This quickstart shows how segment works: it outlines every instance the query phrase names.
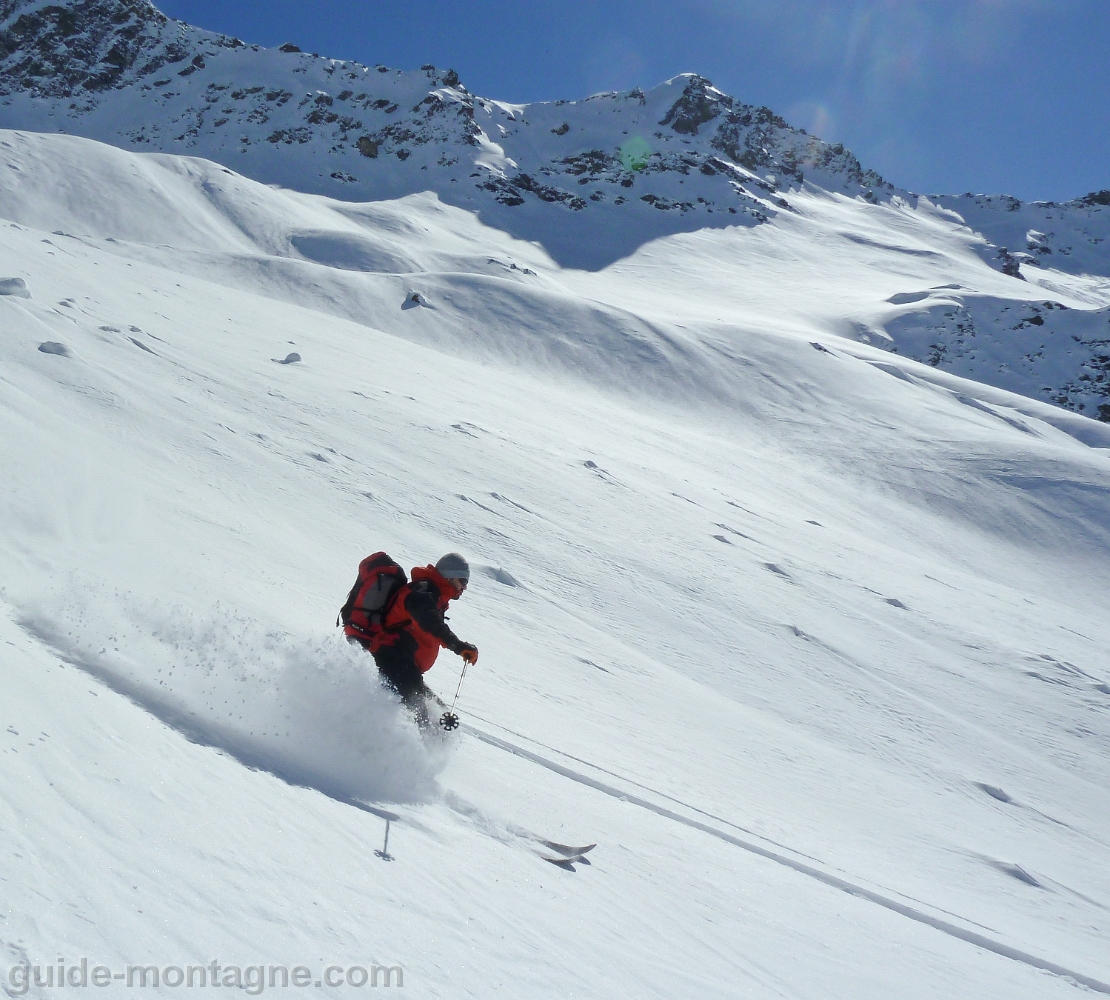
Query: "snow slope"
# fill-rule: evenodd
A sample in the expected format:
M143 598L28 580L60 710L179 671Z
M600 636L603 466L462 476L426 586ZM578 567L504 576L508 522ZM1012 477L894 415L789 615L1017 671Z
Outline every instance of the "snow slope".
M939 210L811 192L773 241L766 225L672 235L597 273L563 268L543 250L427 193L364 205L268 188L206 161L136 154L72 137L3 132L0 209L0 405L3 715L0 719L1 953L8 969L22 965L120 973L105 995L128 995L126 966L152 966L171 979L139 995L173 995L175 969L219 961L253 993L257 966L304 966L320 995L361 996L356 968L397 967L416 996L1045 997L1108 989L1108 861L1110 427L1000 388L989 388L869 345L906 295L1019 288L1032 310L1044 294L987 266L973 237ZM382 546L411 565L456 548L469 556L476 575L451 624L483 652L461 691L464 732L426 744L331 624L360 556ZM597 848L571 872L539 860L532 835ZM1057 296L1090 313L1094 280L1077 278ZM428 679L449 698L459 663L445 654Z

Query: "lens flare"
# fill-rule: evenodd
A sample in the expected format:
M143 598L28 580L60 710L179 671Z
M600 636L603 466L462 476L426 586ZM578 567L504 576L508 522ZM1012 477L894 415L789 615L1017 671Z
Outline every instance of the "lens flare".
M651 148L641 136L634 136L621 145L619 154L624 169L632 171L640 171L645 168L652 152Z

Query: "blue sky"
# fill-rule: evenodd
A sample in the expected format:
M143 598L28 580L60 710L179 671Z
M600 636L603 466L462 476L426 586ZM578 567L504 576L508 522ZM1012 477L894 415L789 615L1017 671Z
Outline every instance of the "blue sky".
M307 51L410 70L426 63L455 68L470 91L513 102L580 98L601 90L649 87L683 71L697 71L740 100L768 106L794 124L852 149L864 164L899 185L924 193L973 191L1059 201L1110 186L1110 0L676 0L660 5L618 0L591 3L557 0L541 3L468 2L384 3L349 0L155 0L168 15L268 46L291 40Z

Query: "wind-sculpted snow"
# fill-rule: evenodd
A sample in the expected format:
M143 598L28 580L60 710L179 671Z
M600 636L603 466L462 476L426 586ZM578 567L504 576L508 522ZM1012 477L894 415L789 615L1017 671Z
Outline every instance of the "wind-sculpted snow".
M965 377L1034 395L1038 390L1052 402L1110 423L1110 306L1095 310L1070 308L1057 300L1017 301L984 296L954 296L950 290L937 289L916 299L914 311L902 313L885 326L898 352Z
M435 776L447 762L447 745L433 733L426 744L396 697L381 685L370 657L334 637L307 639L262 630L251 618L216 606L206 618L177 607L162 607L76 579L69 586L82 597L24 613L21 626L56 651L63 660L81 668L195 741L225 750L250 767L266 770L293 784L310 786L338 799L399 802L426 801L437 793Z
M938 195L932 199L938 206L956 213L974 230L982 233L990 245L983 253L993 264L1014 275L1036 280L1040 269L1075 274L1110 276L1110 190L1101 190L1065 203L1045 202L1022 202L1014 197L966 194L957 196Z
M984 244L943 208L898 197L879 205L806 191L793 194L796 212L772 226L703 231L658 240L613 268L613 282L559 267L547 253L425 193L396 201L348 203L263 186L210 161L162 155L138 155L73 137L0 133L0 152L9 169L0 172L0 216L68 239L91 240L110 252L165 265L454 350L559 367L610 386L653 386L659 391L731 396L714 356L720 339L679 333L696 314L719 324L851 337L928 364L1101 419L1110 419L1110 279L1033 267L1021 281L983 265ZM640 304L655 297L677 326L668 330L646 315ZM639 236L617 230L603 246L629 241L629 252ZM474 323L480 315L497 316L497 323ZM30 285L13 276L17 293Z

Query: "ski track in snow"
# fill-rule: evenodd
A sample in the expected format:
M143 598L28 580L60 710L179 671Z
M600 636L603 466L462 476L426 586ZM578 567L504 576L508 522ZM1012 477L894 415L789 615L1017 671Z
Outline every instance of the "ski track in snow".
M465 724L462 731L485 743L526 759L558 774L625 802L634 804L666 818L693 828L839 890L864 899L956 938L1001 956L1072 980L1097 992L1110 994L1110 985L1032 954L1014 948L964 927L942 920L868 889L854 882L841 878L738 837L638 796L597 780L519 746ZM1024 882L1030 878L1022 872Z

